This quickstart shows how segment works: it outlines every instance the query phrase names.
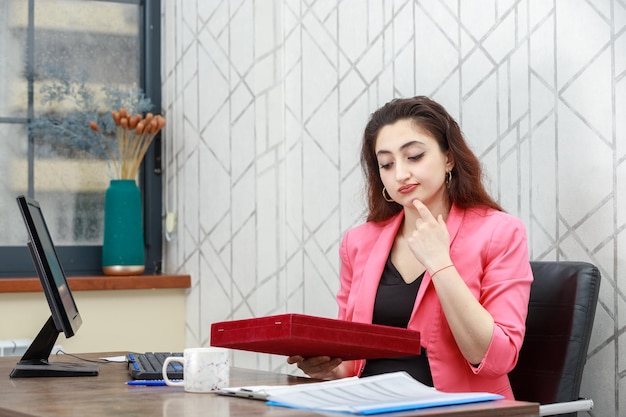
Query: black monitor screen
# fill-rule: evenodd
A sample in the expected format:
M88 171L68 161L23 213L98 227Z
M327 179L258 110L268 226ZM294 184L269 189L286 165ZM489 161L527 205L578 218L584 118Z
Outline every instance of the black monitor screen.
M82 323L75 301L69 288L65 274L62 268L39 204L34 200L23 197L18 200L29 235L29 243L37 271L40 276L53 316L57 330L63 331L66 337L72 337L76 332Z
M98 366L93 364L53 362L47 361L60 332L64 333L67 338L74 336L82 324L82 321L48 229L39 203L35 200L24 196L18 196L17 200L28 234L28 245L51 312L51 315L9 376L14 377L73 376L98 375Z

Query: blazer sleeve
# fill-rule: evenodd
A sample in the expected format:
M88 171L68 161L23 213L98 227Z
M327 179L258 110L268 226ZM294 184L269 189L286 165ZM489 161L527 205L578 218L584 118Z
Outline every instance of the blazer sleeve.
M338 306L338 318L341 320L351 320L351 315L349 316L347 312L348 308L348 299L351 288L353 276L353 269L349 255L348 242L350 231L349 231L344 234L339 250L341 264L340 269L340 288L337 294L336 299Z
M484 260L479 299L484 308L488 310L494 319L494 330L492 339L484 358L478 367L468 364L474 373L484 375L502 375L508 373L515 367L525 334L525 324L530 293L530 288L533 278L529 260L526 232L521 220L511 216L506 216L504 220L499 222L494 228L487 246Z
M338 319L352 321L353 317L353 310L354 306L350 306L349 298L351 293L353 281L353 275L354 271L353 266L352 259L354 259L354 252L351 257L351 252L357 251L355 247L351 248L348 242L351 235L350 230L344 234L339 250L341 263L340 270L340 288L337 294L336 298L338 306ZM355 360L353 361L345 361L340 365L344 370L344 376L357 376L364 364L364 360Z

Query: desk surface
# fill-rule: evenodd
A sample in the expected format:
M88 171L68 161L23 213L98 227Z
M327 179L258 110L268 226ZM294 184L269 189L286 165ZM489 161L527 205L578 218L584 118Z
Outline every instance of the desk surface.
M153 416L176 417L210 416L229 417L262 415L267 417L308 416L320 416L321 414L266 405L262 401L207 394L186 393L180 387L151 387L129 386L124 383L129 379L125 363L109 363L100 365L100 375L95 377L47 378L9 378L9 374L19 357L0 357L0 416L22 417L33 416L43 417L102 416ZM503 400L469 405L441 407L418 411L388 414L383 417L412 416L451 416L474 417L505 416L513 417L536 416L539 411L538 404ZM237 368L231 368L231 386L294 384L310 381L309 379L275 373ZM124 354L118 353L84 354L86 358L106 357ZM63 356L62 361L74 361L71 357ZM51 356L51 361L57 360Z

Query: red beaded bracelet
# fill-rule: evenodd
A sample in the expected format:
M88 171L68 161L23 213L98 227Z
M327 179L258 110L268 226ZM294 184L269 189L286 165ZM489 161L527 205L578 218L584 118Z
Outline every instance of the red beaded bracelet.
M449 264L451 265L448 265L439 269L433 273L431 274L431 278L433 278L436 274L445 269L452 267L454 267L454 264Z

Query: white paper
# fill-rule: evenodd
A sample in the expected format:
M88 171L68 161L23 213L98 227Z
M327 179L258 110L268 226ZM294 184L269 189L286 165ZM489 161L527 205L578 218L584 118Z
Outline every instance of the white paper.
M255 399L261 399L265 400L272 396L276 396L280 394L287 393L294 391L300 391L304 388L302 383L297 385L278 385L270 386L266 385L254 386L228 387L217 391L218 394L228 395L232 395L240 397ZM345 384L347 380L357 379L357 377L351 377L339 380L322 382L328 386L332 386L335 384ZM320 383L309 383L303 385L316 385Z
M121 362L119 363L127 362L127 360L128 360L126 356L122 355L123 356L104 357L103 357L99 359L104 360L110 362Z
M404 372L391 373L355 379L345 379L325 382L305 384L291 386L286 390L275 392L269 392L268 404L310 410L359 414L365 415L457 404L487 401L505 398L500 395L482 392L452 393L445 393L420 383Z

